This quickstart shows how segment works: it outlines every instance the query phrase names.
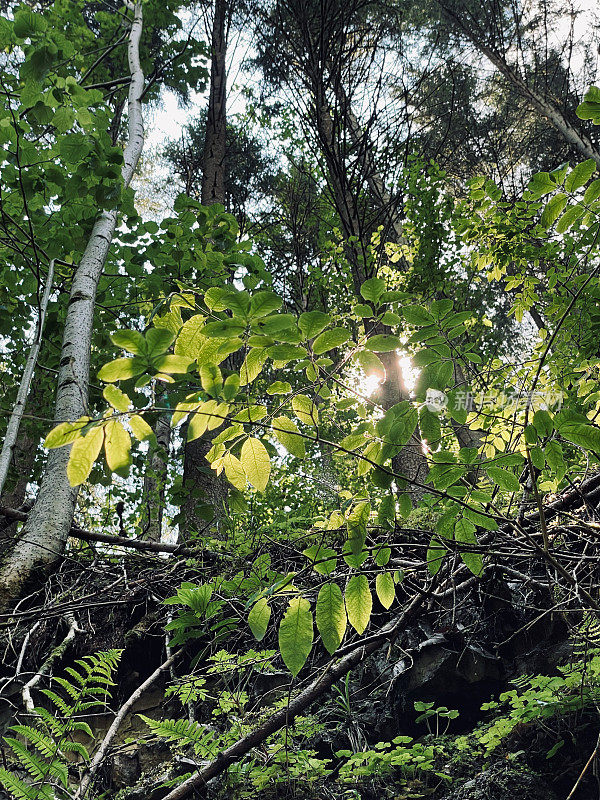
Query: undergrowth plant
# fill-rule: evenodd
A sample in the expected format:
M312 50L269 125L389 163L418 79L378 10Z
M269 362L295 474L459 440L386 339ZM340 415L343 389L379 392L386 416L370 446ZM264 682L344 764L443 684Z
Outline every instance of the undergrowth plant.
M69 791L70 768L77 757L85 764L90 760L89 750L83 743L74 740L74 734L84 734L93 739L93 733L88 723L81 719L93 709L104 708L110 696L109 687L113 686L112 676L118 664L122 651L113 649L76 660L76 667L65 667L66 677L54 677L53 682L57 688L40 690L50 702L50 708L39 706L34 709L34 716L30 723L13 725L10 729L15 735L3 738L10 750L8 767L0 768L0 784L16 800L66 800L72 796Z

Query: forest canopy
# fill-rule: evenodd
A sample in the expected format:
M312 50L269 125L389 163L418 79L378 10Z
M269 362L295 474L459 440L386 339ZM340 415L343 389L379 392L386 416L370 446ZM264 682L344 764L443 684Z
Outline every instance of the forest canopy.
M435 798L442 800L597 796L599 675L600 386L600 110L598 21L589 3L446 0L126 0L35 0L22 4L0 1L0 437L0 706L2 721L1 797L34 800L229 798Z

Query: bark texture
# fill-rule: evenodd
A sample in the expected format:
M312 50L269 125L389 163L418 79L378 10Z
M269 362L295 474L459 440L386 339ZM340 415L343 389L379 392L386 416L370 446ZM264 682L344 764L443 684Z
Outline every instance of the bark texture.
M225 205L225 162L227 117L226 112L226 65L228 0L215 0L211 40L211 66L208 109L202 172L201 201L204 205L218 204ZM184 535L204 530L211 521L206 519L207 515L200 513L202 506L212 505L214 515L212 522L216 522L218 528L226 513L228 492L226 481L212 471L206 456L218 431L205 433L201 438L185 443L183 480L185 497L182 507L182 527Z
M156 446L151 445L148 454L144 479L142 506L140 524L143 539L155 542L160 542L162 534L162 529L165 499L165 492L168 475L168 464L171 436L170 418L166 415L160 415L156 421L154 428L156 439Z
M94 224L89 240L73 279L63 337L54 418L56 423L79 419L87 410L90 355L96 293L113 238L118 216L118 207L101 213ZM50 451L37 498L19 542L5 560L0 571L0 608L17 597L34 574L50 567L62 554L72 523L78 490L70 486L66 472L69 455L69 446ZM128 99L128 141L124 151L123 180L125 186L129 186L143 148L144 136L141 97L144 87L144 77L140 62L139 47L143 24L141 2L132 7L133 15L128 44L128 60L131 78Z
M45 287L39 308L34 338L25 366L14 407L9 420L5 437L0 454L0 497L2 496L18 437L19 430L25 409L42 342L42 337L46 314L54 277L54 258L49 263Z

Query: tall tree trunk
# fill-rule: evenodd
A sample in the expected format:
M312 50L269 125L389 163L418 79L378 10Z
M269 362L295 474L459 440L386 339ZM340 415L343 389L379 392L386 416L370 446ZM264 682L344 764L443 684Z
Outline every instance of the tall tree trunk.
M54 419L58 422L79 419L87 409L90 355L96 292L113 238L118 216L118 208L99 214L73 280L63 336ZM36 501L18 543L5 560L0 571L0 608L18 596L35 573L48 569L62 554L73 518L78 489L70 486L66 472L69 455L69 446L50 450ZM128 99L128 141L124 151L123 177L124 185L129 186L143 148L144 136L141 97L144 87L144 76L140 64L139 45L143 26L142 3L130 7L134 15L129 35L128 60L131 77Z
M205 206L217 203L225 205L226 104L226 66L228 0L215 0L211 40L211 65L209 95L202 173L201 201ZM224 518L227 506L227 484L222 476L217 476L211 469L206 458L217 430L185 444L184 455L184 473L183 478L185 497L182 507L182 531L184 535L204 529L207 524L206 514L201 513L202 506L210 505L213 509L213 519L218 525Z
M360 220L356 198L346 179L346 165L338 143L333 119L326 100L324 91L318 82L315 88L315 109L318 133L330 178L333 200L348 239L346 253L351 266L355 291L358 296L361 285L368 276L364 266L366 260L365 235ZM418 502L426 491L423 485L429 470L417 431L403 450L393 459L392 468L407 479L407 489L414 501ZM408 398L400 361L396 352L379 354L386 371L386 378L379 391L378 400L385 410ZM366 183L376 189L375 201L385 202L384 209L391 208L383 183L371 164L366 163L366 172L369 177ZM401 236L401 226L395 219L391 228ZM389 332L385 326L378 325L377 333ZM366 150L366 157L370 157L370 152Z
M473 20L463 18L459 11L449 6L442 0L436 0L437 4L450 23L473 44L480 53L485 56L528 102L530 106L548 121L552 125L568 144L574 148L582 157L594 159L600 166L600 154L586 135L576 130L556 105L524 80L517 67L510 64L503 53L499 52L485 41L482 31L478 29Z
M164 511L166 485L168 476L168 465L171 435L170 415L161 414L157 419L153 427L156 439L156 445L151 444L148 452L144 480L142 502L142 508L140 517L141 539L158 542L161 540Z
M227 0L215 0L215 4L211 40L211 69L206 131L203 158L203 168L201 194L201 202L205 205L216 203L225 204L225 183L224 179L226 136L226 61L227 39L226 34Z
M12 459L14 449L16 445L20 427L31 386L42 342L43 329L54 276L54 258L49 264L45 287L39 307L34 339L27 359L13 410L8 423L6 434L0 453L0 496L2 496Z

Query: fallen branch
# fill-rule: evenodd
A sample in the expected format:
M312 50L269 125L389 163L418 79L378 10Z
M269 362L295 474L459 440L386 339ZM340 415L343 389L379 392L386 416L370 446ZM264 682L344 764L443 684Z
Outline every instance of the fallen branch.
M163 800L181 800L189 796L193 791L202 787L210 780L219 775L274 733L287 725L330 688L338 680L356 666L366 657L378 649L385 640L394 637L405 624L414 616L425 600L426 596L418 596L413 598L408 607L394 620L384 626L365 643L357 642L354 650L340 659L332 659L323 672L285 707L276 712L257 728L220 753L214 761L195 773L164 797Z
M22 688L22 695L24 706L28 713L35 714L35 706L31 694L31 690L41 679L46 674L50 671L53 665L65 652L77 633L83 632L78 626L77 622L74 617L70 616L66 618L70 625L68 632L62 641L55 647L36 673Z
M124 718L131 708L143 694L159 677L165 671L169 668L179 655L181 650L170 656L135 690L120 708L81 781L80 785L74 796L74 800L79 800L84 797L91 783L98 768L103 760L110 745L117 733Z
M215 561L222 558L226 558L228 556L205 550L201 547L187 547L179 544L148 541L84 530L73 525L68 533L70 537L85 541L106 543L114 546L131 548L142 552L165 553L179 555L185 557L205 557ZM26 522L29 513L16 509L0 506L0 515L13 520Z

